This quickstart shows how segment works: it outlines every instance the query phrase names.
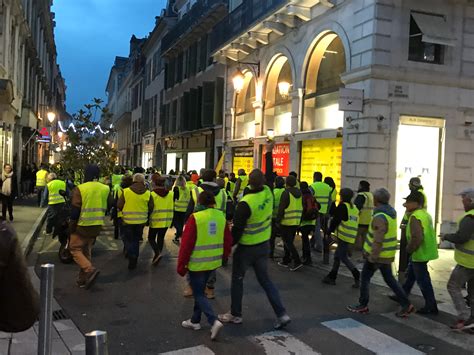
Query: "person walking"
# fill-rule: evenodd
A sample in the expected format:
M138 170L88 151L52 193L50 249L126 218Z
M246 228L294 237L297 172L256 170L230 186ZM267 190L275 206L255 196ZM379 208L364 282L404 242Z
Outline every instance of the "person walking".
M97 165L87 165L84 171L84 183L78 186L72 191L71 208L70 234L69 249L75 262L80 268L76 283L81 288L89 289L95 281L100 271L93 266L91 256L91 251L97 237L100 233L104 224L104 218L108 205L111 201L109 199L110 191L109 187L99 182L100 170Z
M173 243L179 246L181 236L183 232L184 223L187 209L191 197L190 193L190 189L188 188L186 178L181 174L176 180L173 187L174 209L173 221L172 225L175 227L176 231L175 237L173 239Z
M409 295L416 281L422 293L425 300L425 306L417 310L417 313L424 314L438 314L438 309L428 268L428 262L438 258L438 252L436 236L432 218L424 208L424 197L422 193L415 190L407 198L404 206L409 216L406 232L407 242L407 253L411 256L406 274L406 279L402 287L407 295ZM391 295L391 299L397 301L396 295Z
M246 174L245 169L239 169L238 172L238 176L234 186L233 199L236 201L240 200L243 197L245 188L247 187L249 182L248 181L249 177Z
M337 242L337 247L334 255L333 266L330 272L322 281L324 284L335 285L341 261L343 263L344 263L351 272L354 278L353 288L359 288L360 273L349 258L349 247L354 244L356 239L359 216L359 212L352 202L352 199L354 194L352 190L348 188L342 188L340 192L340 203L336 208L328 230L329 235L335 233L334 237Z
M48 184L47 182L46 188L43 193L43 198L41 202L42 207L48 206L46 223L46 227L45 234L49 235L53 234L54 228L56 224L56 220L58 215L64 208L66 202L64 197L66 194L66 190L67 190L65 181L58 179L56 173L49 173L47 178Z
M21 197L26 198L30 195L32 180L32 175L31 166L28 164L24 164L21 170Z
M294 241L298 227L300 224L303 210L302 199L302 192L296 187L297 179L291 175L286 178L286 190L282 193L278 213L275 222L279 229L284 243L284 256L282 261L277 264L287 268L289 267L290 271L295 271L299 269L303 266L297 250L294 245ZM293 262L291 266L289 265Z
M174 204L173 193L167 190L165 186L166 179L156 174L152 174L152 183L154 188L151 193L151 197L153 200L153 210L150 217L148 240L154 252L154 256L152 260L152 265L157 265L160 261L162 257L162 252L164 244L164 240L167 231L170 227L173 220Z
M248 181L251 188L238 204L236 209L232 231L233 242L237 245L233 255L231 290L231 308L229 312L218 316L220 322L238 324L243 322L242 315L243 282L246 271L250 266L254 269L258 282L265 291L268 299L277 317L277 321L274 325L274 329L282 329L290 323L291 319L287 314L280 298L279 292L270 279L268 273L267 266L269 251L269 241L271 233L271 222L273 207L273 195L269 187L265 185L265 176L260 170L256 169L250 173Z
M41 206L41 201L44 189L46 188L48 172L47 167L45 164L41 164L40 169L40 170L36 172L36 182L37 198L37 202L38 206Z
M329 203L331 198L332 188L328 185L322 181L322 174L319 172L315 172L313 175L313 182L310 187L317 202L320 204L319 217L316 222L315 230L313 236L311 240L311 247L318 252L323 252L323 241L321 233L321 228L325 234L326 230L327 220L327 214L329 210Z
M362 179L359 183L358 193L354 201L354 205L358 208L359 212L359 221L356 240L355 245L356 249L361 250L365 241L369 227L372 217L374 206L373 195L370 191L370 183Z
M454 243L455 246L454 257L457 264L453 270L447 284L447 288L452 300L458 314L458 320L450 327L454 329L474 329L474 233L474 188L467 188L460 193L462 200L463 207L465 212L459 219L457 233L441 235L441 239ZM462 294L462 288L467 282L468 299L471 306L470 313Z
M10 222L14 220L13 213L13 202L17 195L17 186L16 175L13 171L11 164L5 164L3 168L1 181L2 183L1 189L2 211L2 219L6 221L6 214L8 209L9 218Z
M368 304L369 302L369 291L370 281L376 271L379 269L385 282L392 290L398 298L401 308L395 315L399 317L405 317L416 310L410 302L404 290L396 280L392 272L392 263L395 257L397 246L397 229L396 210L389 204L391 195L385 188L380 188L374 192L374 202L375 206L374 215L372 220L364 247L365 260L361 275L359 304L347 306L347 310L356 313L364 314L369 312Z
M276 220L278 213L282 194L285 190L285 181L283 177L278 176L275 180L275 187L273 190L274 200L272 216L272 229L270 241L270 258L273 259L274 257L275 243L276 239L280 234L279 226L277 225Z
M211 192L203 191L199 196L197 212L195 212L188 218L182 239L179 252L177 269L178 275L185 276L187 272L195 301L193 314L191 318L182 322L183 327L189 329L198 330L202 328L200 324L202 313L206 315L208 322L211 327L211 339L214 340L223 325L217 318L205 294L205 290L208 279L215 270L222 266L222 261L228 258L231 251L232 243L232 236L229 229L224 215L219 210L215 209L215 197Z
M310 242L309 235L314 231L319 212L319 206L311 191L307 182L304 181L300 183L302 196L303 207L303 211L300 225L299 230L301 234L302 242L302 261L303 265L312 265L311 248Z
M139 255L139 242L143 234L143 229L148 220L149 213L153 212L154 204L150 191L146 188L144 175L140 173L133 174L133 184L129 187L124 189L122 194L117 201L117 209L122 212L122 229L126 254L128 258L128 270L136 269Z

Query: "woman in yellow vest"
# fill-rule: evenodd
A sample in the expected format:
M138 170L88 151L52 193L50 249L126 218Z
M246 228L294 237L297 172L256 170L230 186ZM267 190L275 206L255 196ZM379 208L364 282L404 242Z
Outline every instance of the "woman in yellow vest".
M41 201L44 189L46 188L48 171L46 164L42 164L39 171L36 172L36 182L37 198L38 206L42 205L41 204Z
M457 264L452 273L447 284L447 288L458 314L458 319L455 324L450 327L454 329L474 329L474 234L474 188L467 188L460 193L465 213L459 220L458 225L458 230L453 234L442 235L442 240L450 241L455 244L454 258ZM471 307L470 314L462 294L462 288L467 282L468 288L468 295Z
M66 183L63 181L58 179L56 173L49 173L47 177L47 184L43 194L43 198L40 206L48 206L46 224L46 229L45 233L48 235L52 234L54 227L56 223L56 219L60 211L64 208L65 200L63 195L66 191Z
M410 256L410 260L406 274L406 279L403 285L404 292L409 295L416 280L425 300L425 306L417 311L417 313L424 314L439 314L431 280L427 265L429 261L437 259L438 255L437 240L432 218L423 207L424 203L424 197L422 193L418 191L413 191L406 199L404 206L409 217L408 223L406 228L407 248L407 252ZM390 298L394 299L395 295Z
M358 233L356 241L355 246L357 250L361 250L366 238L369 227L372 217L374 207L373 196L370 190L370 183L362 179L359 183L358 193L354 201L354 205L358 208L359 212L359 218Z
M322 281L326 284L335 285L338 272L341 262L344 263L351 272L354 278L353 288L359 288L360 273L349 258L348 254L350 246L354 244L356 240L359 216L359 212L352 202L352 199L354 194L352 190L348 188L342 188L340 192L340 198L341 200L335 211L328 230L329 235L334 233L334 237L337 242L337 248L334 255L333 266L330 272Z
M191 191L188 186L186 179L182 174L176 180L173 188L174 204L174 210L173 221L172 225L176 228L176 234L173 241L176 245L179 245L181 236L183 231L187 207L188 207L191 196Z
M379 188L374 193L374 203L375 207L374 214L364 246L364 254L365 260L361 275L359 304L347 306L347 310L351 312L363 314L368 313L369 293L370 281L376 271L379 269L386 284L390 287L397 297L397 301L401 304L401 308L395 315L399 317L406 317L416 309L410 302L405 292L395 278L392 272L392 262L394 261L398 243L397 238L397 226L396 211L389 203L391 195L385 188Z
M277 176L275 179L275 187L273 190L274 200L272 218L272 231L270 241L270 258L273 259L274 257L275 243L276 237L280 236L279 229L276 223L276 219L278 212L282 193L285 191L285 181L283 177Z
M152 181L154 189L151 193L151 197L153 200L153 205L154 207L150 217L148 240L155 254L152 260L152 265L157 265L162 257L162 252L164 244L164 240L167 230L171 227L174 211L174 204L173 193L167 190L165 186L166 179L157 174L153 174Z
M184 276L188 273L190 283L195 301L193 314L191 318L182 322L182 326L187 329L198 330L202 328L200 324L202 313L206 315L208 322L211 327L211 339L214 340L223 325L218 319L209 302L205 292L207 282L212 273L217 269L222 266L222 260L227 258L230 254L232 245L232 236L226 222L224 214L215 208L215 199L213 193L204 191L199 194L197 210L188 218L182 238L178 259L177 271L179 275Z

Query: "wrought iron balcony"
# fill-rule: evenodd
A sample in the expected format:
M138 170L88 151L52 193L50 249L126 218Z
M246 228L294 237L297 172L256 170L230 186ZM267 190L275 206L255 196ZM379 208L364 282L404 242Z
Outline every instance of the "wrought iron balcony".
M188 37L192 41L194 37L198 38L212 28L227 12L228 0L198 0L192 7L176 24L161 41L161 50L164 54L172 50L176 47L181 48Z

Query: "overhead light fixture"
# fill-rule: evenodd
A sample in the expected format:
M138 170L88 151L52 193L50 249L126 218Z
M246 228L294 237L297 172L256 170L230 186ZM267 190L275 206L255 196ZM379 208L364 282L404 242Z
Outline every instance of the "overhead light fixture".
M335 54L339 54L338 53L337 51L330 50L326 50L325 53Z
M278 83L278 87L279 93L282 98L287 99L289 96L289 92L291 85L289 82L283 81Z
M270 139L270 141L274 139L274 130L272 129L267 129L267 137L269 141Z
M47 113L47 117L49 122L52 123L53 123L56 117L56 114L53 112L51 111Z
M244 86L245 77L241 70L239 69L238 69L232 80L233 82L234 90L238 95L241 92Z

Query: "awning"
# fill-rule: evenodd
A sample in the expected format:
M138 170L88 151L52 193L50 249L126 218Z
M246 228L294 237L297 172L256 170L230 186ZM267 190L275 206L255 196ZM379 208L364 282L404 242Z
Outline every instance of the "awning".
M431 43L450 46L455 46L456 40L453 35L452 31L443 17L412 12L411 15L416 23L420 29L422 33L422 41L427 43Z

